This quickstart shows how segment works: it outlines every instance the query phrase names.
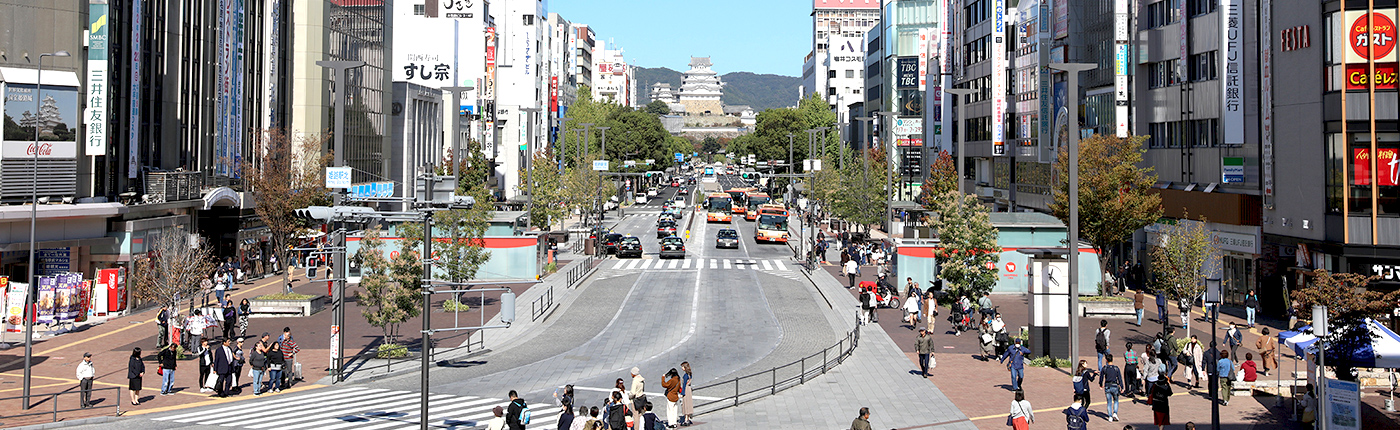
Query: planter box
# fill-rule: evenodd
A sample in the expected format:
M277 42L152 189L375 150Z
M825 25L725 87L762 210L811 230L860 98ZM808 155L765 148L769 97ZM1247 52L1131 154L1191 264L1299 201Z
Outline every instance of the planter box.
M302 300L280 300L250 299L250 318L263 318L297 316L297 317L313 315L324 308L329 299L326 295Z
M1134 301L1087 301L1081 300L1079 303L1079 312L1080 317L1099 316L1117 318L1135 318Z

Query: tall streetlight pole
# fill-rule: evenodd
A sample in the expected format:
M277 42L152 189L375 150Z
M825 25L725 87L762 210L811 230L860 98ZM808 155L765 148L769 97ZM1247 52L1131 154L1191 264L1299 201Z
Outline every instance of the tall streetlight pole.
M793 140L795 136L793 133L788 133L786 137L789 137L789 148L788 161L787 159L789 173L790 174L796 173L793 166Z
M604 126L596 127L596 129L601 131L601 138L600 157L604 160L608 162L608 171L611 167L610 161L606 152L606 131L611 127ZM597 196L595 200L595 206L598 210L598 221L600 225L603 217L603 211L601 207L601 189L604 179L600 175L600 179L597 192ZM618 202L618 208L621 209L621 202Z
M529 113L527 125L526 153L524 166L527 173L527 193L530 199L527 201L526 212L527 222L533 223L532 210L534 205L533 182L533 170L534 146L535 134L533 129L534 123L534 117L537 113L541 112L541 108L532 107L519 109L522 111ZM549 227L545 226L546 230Z
M34 171L31 193L32 200L31 207L30 237L28 263L28 283L24 309L25 331L25 355L23 388L24 404L23 409L28 410L30 406L30 395L32 371L32 350L33 318L35 314L30 311L37 293L35 278L36 234L38 198L38 191L37 187L39 174L39 139L42 86L43 57L49 56L58 57L69 57L70 53L64 49L53 53L43 53L38 56L38 72L36 76L35 115L36 114L33 154Z
M451 87L440 87L441 90L451 92L453 102L451 108L457 113L451 116L453 119L450 125L451 134L450 140L451 158L452 166L451 170L453 177L459 177L459 166L461 162L460 134L461 98L465 93L474 90L474 86L455 86Z
M891 233L890 230L892 226L892 202L895 196L894 190L892 186L893 166L893 148L890 143L891 139L882 139L882 147L885 151L886 170L886 187L884 192L885 212L885 222L884 227L887 234ZM894 112L876 112L876 114L886 118L894 116ZM882 119L882 126L881 131L890 129Z
M552 129L556 128L561 134L565 133L565 124L572 118L562 117L560 118L551 118L551 125ZM554 156L558 157L557 161L557 168L562 174L564 165L565 153L562 146L554 150ZM551 130L551 135L553 135L553 130ZM551 146L552 150L555 147ZM556 141L551 143L558 143Z
M860 146L863 147L868 147L870 139L872 139L873 131L873 125L870 123L875 120L875 116L879 111L871 112L872 116L866 117L860 117L854 118L860 122L865 123L866 127L865 128L864 138ZM844 169L844 164L845 156L843 150L842 157L841 168Z
M1078 148L1079 143L1078 114L1079 95L1078 91L1079 73L1096 68L1094 63L1054 63L1049 66L1053 69L1067 72L1067 89L1069 97L1069 120L1068 159L1069 217L1068 236L1069 256L1068 269L1069 273L1070 321L1070 358L1072 362L1078 360L1078 290L1079 275L1078 270L1079 213Z
M584 126L583 135L583 139L582 144L580 148L580 162L587 156L588 152L588 144L589 134L590 128L596 123L582 123L578 125Z
M350 69L361 67L365 65L365 61L328 60L316 61L316 65L332 70L334 74L333 104L335 112L333 135L333 162L335 167L341 167L345 165L344 150L344 122L345 112L344 105L347 94L346 88L349 80L348 73ZM343 191L338 191L333 194L333 204L339 206L343 199Z

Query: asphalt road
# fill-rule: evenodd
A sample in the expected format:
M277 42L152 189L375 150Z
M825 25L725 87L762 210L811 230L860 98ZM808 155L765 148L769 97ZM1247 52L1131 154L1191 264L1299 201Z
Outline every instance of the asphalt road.
M578 404L599 405L616 378L627 378L630 368L637 366L647 381L647 392L660 394L662 374L686 360L694 366L697 386L790 361L787 357L816 352L840 335L823 323L823 305L811 299L810 287L791 261L792 252L785 244L756 244L752 223L737 217L731 224L705 222L704 214L689 204L680 224L682 235L688 234L686 259L659 260L655 224L663 199L675 198L675 189L666 186L648 204L626 208L620 220L614 210L609 215L615 231L642 238L643 258L605 260L590 280L579 287L578 300L560 311L528 342L432 371L432 424L438 427L474 428L490 417L490 407L507 404L505 394L514 389L531 404L536 421L529 428L547 428L559 413L551 395L564 384L575 384ZM413 372L368 383L352 383L332 388L133 417L101 425L105 428L265 427L330 429L339 428L402 428L417 427L419 373ZM725 227L738 228L742 242L738 249L715 249L714 232ZM738 176L721 176L717 184L724 188L743 185Z

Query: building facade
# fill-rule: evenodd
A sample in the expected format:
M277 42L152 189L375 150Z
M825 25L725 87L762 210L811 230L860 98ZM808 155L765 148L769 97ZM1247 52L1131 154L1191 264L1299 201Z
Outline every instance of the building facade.
M724 84L718 74L711 69L711 63L709 57L691 57L690 69L684 73L681 86L678 95L679 103L684 106L687 115L723 115L724 107L721 100L723 93L722 89Z

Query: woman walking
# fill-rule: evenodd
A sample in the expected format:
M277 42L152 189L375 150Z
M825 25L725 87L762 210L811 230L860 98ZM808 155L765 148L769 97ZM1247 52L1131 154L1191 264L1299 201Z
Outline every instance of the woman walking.
M140 357L141 352L141 348L137 347L133 349L128 365L128 372L130 400L132 405L139 405L140 399L140 393L142 389L142 379L145 370L145 366Z
M1181 363L1187 367L1185 373L1187 384L1199 389L1201 380L1205 378L1203 358L1204 352L1203 346L1199 341L1196 335L1191 335L1190 339L1187 344L1183 352Z
M1011 405L1010 413L1008 417L1008 424L1015 430L1028 430L1029 424L1034 422L1033 408L1029 401L1025 400L1024 391L1017 390L1014 395L1014 399Z
M1087 360L1080 360L1072 381L1076 397L1082 401L1086 408L1090 402L1090 395L1089 384L1094 381L1097 373L1094 369L1087 366Z
M1163 430L1165 426L1170 425L1170 409L1169 404L1172 391L1169 384L1164 379L1160 379L1150 387L1151 394L1149 398L1149 402L1152 407L1154 419L1154 424L1158 426L1159 430Z
M982 354L982 361L987 361L995 356L995 335L991 329L988 321L982 321L978 329L978 339Z
M243 338L247 336L248 323L250 311L250 301L246 298L241 301L237 311L238 318L239 338Z

